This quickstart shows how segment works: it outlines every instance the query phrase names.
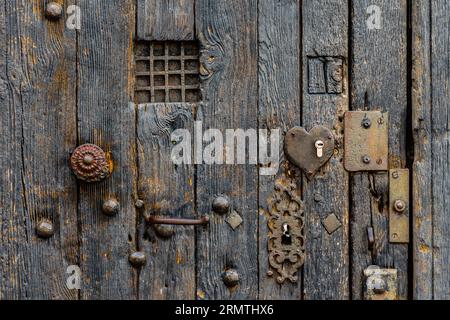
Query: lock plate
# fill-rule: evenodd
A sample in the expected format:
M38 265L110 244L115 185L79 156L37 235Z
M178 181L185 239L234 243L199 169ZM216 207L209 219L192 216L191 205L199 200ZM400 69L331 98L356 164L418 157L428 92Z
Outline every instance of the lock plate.
M378 266L373 265L364 270L365 281L364 300L397 300L397 269L383 269Z
M350 111L345 113L344 126L345 126L344 143L344 165L346 170L351 172L362 171L388 171L388 113L383 113L380 111Z
M389 239L391 243L409 243L409 210L408 206L409 200L409 169L391 169L389 172Z
M328 128L321 126L316 126L308 132L303 127L294 127L287 132L284 142L284 149L287 159L292 163L303 170L309 180L314 176L314 175L331 157L333 155L335 143L334 137L332 133Z

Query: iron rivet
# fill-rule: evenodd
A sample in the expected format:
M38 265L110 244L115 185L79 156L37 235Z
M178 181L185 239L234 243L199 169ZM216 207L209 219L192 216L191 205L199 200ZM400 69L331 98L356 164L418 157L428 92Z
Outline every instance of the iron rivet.
M133 267L138 268L145 265L146 263L146 257L145 253L141 252L135 252L131 254L130 253L129 260L130 263Z
M94 157L92 155L88 154L86 154L83 159L83 163L87 165L90 165L94 163Z
M222 196L218 196L220 197L215 198L212 204L212 208L214 212L220 214L224 214L228 212L230 208L230 203L227 197Z
M175 232L175 230L173 226L171 225L167 225L161 224L159 225L153 225L153 227L157 235L163 238L170 238Z
M105 215L112 216L118 213L119 212L120 206L118 201L114 199L110 199L108 200L107 200L103 203L102 210Z
M48 220L43 220L39 222L36 229L37 233L38 236L42 238L49 238L54 234L54 230L52 222Z
M392 177L395 179L397 179L399 176L398 172L396 171L395 170L392 174Z
M394 203L394 207L395 211L399 212L400 213L404 212L406 209L406 203L402 200L396 200Z
M362 159L363 163L368 164L372 161L371 160L369 156L368 155L364 155Z
M269 270L268 272L267 270L267 276L272 277L273 275L273 271Z
M53 2L51 2L47 4L45 14L47 18L52 19L58 19L61 17L63 9L61 5L59 3Z
M235 286L240 282L239 275L236 270L232 269L229 269L224 272L222 277L224 282L227 287L233 287Z
M140 199L138 199L137 201L136 199L135 206L135 207L139 209L142 208L143 208L144 204L144 201Z
M385 293L387 289L386 282L381 278L376 277L373 281L373 292L376 294L381 294Z
M371 120L368 118L364 118L362 121L362 126L367 129L371 127Z

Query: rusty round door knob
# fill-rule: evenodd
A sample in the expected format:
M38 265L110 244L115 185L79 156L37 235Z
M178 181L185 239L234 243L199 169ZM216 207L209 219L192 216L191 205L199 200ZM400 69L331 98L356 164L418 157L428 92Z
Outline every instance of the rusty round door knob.
M72 154L70 158L70 165L73 172L78 179L85 182L98 182L103 180L110 175L111 169L108 160L104 151L99 147L93 144L85 144L76 148Z

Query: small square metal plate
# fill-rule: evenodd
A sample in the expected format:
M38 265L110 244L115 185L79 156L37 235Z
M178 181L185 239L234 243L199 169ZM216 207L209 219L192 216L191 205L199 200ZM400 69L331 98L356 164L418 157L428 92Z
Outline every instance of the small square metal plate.
M341 223L338 219L335 214L329 214L322 222L322 223L324 227L330 235L340 228L342 224Z
M344 141L344 165L346 170L351 172L362 171L384 171L388 170L388 113L383 113L380 111L351 111L345 113L345 117L344 124L345 128Z
M243 220L239 214L235 211L233 211L227 216L226 221L230 226L234 231L243 221Z

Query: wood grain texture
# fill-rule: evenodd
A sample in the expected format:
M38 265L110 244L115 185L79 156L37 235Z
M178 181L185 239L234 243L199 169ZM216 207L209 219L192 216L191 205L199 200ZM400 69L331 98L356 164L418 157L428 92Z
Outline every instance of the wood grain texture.
M195 24L194 8L195 0L137 0L137 37L141 40L194 40L194 22Z
M449 168L450 164L449 149L450 140L449 135L449 107L447 87L450 76L449 54L448 47L450 43L449 24L447 13L450 8L447 1L425 2L414 1L412 10L413 36L413 64L412 75L413 131L415 151L413 178L414 215L413 226L413 240L414 276L413 299L427 299L448 300L450 296L449 284L450 280L449 255L450 240L448 236L450 227L449 181Z
M293 127L301 124L300 85L300 72L301 68L300 55L300 3L296 0L284 0L277 2L269 0L260 0L258 8L259 52L258 69L259 95L258 93L259 129L280 129L284 133ZM295 285L288 282L279 286L274 277L266 276L269 270L268 253L268 213L267 202L274 190L275 180L285 174L285 167L281 167L276 176L259 175L259 247L258 251L259 257L259 299L301 299L301 268L298 272L299 280ZM282 139L280 140L280 161L284 159Z
M389 113L389 168L405 168L407 147L406 140L408 119L407 100L407 3L403 0L385 2L387 1L353 1L352 8L351 106L351 110L380 110ZM398 291L399 299L406 299L408 292L408 244L390 244L389 239L389 189L387 173L354 173L351 179L351 207L352 215L351 224L352 276L352 299L361 299L364 286L363 270L371 264L378 265L383 268L396 268L398 272ZM370 15L366 9L371 5L376 5L380 8L382 23L380 29L369 29L366 22ZM375 235L375 247L372 252L368 250L367 227L373 227Z
M194 166L189 164L175 164L171 159L171 151L174 144L181 141L171 139L171 133L178 129L186 129L193 135L193 105L185 104L162 104L151 104L139 105L138 126L139 183L138 188L139 196L145 203L145 215L155 215L174 218L179 217L196 219L195 213ZM140 238L142 242L142 250L147 253L148 265L142 269L139 279L140 299L195 299L196 278L195 273L195 226L173 226L174 235L169 238L164 238L157 234L154 227L146 227L140 228Z
M115 0L111 1L93 0L77 1L82 13L81 28L78 38L78 139L79 144L93 143L99 146L112 157L114 171L108 179L98 184L79 184L79 212L81 239L81 270L83 274L83 287L81 291L81 299L133 299L137 297L137 271L132 268L128 261L129 254L138 249L136 238L136 212L133 199L136 193L135 108L130 103L133 89L132 82L133 31L135 27L134 1ZM111 198L117 199L120 204L120 211L114 218L103 215L101 210L102 202Z
M44 18L44 5L42 1L0 1L0 150L0 167L2 171L0 184L0 299L77 299L78 292L66 288L66 267L78 262L77 222L76 205L76 184L67 166L69 151L76 141L75 119L76 113L75 90L76 86L75 59L75 33L65 30L63 21L50 22ZM44 218L52 220L55 230L54 236L47 240L38 238L35 229L39 221Z
M303 96L302 125L308 130L317 125L323 125L333 131L336 141L335 155L331 158L328 164L310 181L305 178L303 182L303 197L305 205L306 227L306 259L304 267L304 298L309 300L320 299L349 299L349 264L348 245L349 217L348 194L348 175L343 166L343 114L348 108L348 74L347 70L348 52L348 10L347 1L337 0L318 1L304 0L302 9L303 23L303 38L302 59L304 71L303 76ZM343 60L342 75L342 94L309 94L308 89L309 81L316 82L321 79L310 78L308 71L308 56L331 57L337 57ZM329 235L322 224L322 220L332 213L336 215L342 224L341 228Z
M203 78L201 86L203 98L197 114L197 120L202 120L204 129L215 128L221 130L257 128L257 2L253 0L247 1L227 1L197 0L196 5L196 34L201 44L201 71ZM234 231L225 221L226 215L211 214L211 221L206 229L198 228L196 245L197 267L197 299L256 299L258 292L258 201L258 174L256 165L199 165L197 172L197 206L198 214L210 213L212 200L218 195L223 194L231 199L233 209L243 218L243 223ZM222 273L229 268L236 269L240 276L240 284L229 290L222 281Z

